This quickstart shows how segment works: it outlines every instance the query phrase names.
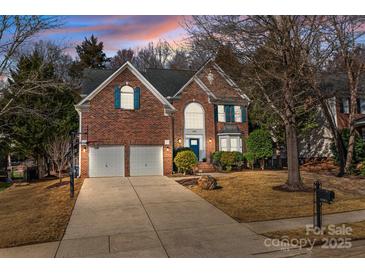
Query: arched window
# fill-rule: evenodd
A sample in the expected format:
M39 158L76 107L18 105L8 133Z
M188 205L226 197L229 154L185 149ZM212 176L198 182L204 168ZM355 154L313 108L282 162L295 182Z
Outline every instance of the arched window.
M125 85L127 86L123 86L120 91L120 96L121 108L124 109L134 109L134 90L132 87Z
M188 129L204 129L204 110L202 106L200 104L196 103L190 103L190 104L186 106L184 114L185 120L185 128Z

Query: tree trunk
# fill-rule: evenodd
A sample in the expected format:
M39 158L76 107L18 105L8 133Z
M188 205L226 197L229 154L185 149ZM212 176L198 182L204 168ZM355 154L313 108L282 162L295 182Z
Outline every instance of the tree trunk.
M285 128L286 134L287 153L288 169L288 179L287 183L288 189L293 191L298 190L300 190L304 188L304 186L300 176L299 165L299 159L297 139L297 135L296 130L294 126L290 124L286 124Z
M350 133L348 146L346 162L345 168L345 172L348 174L351 173L351 169L352 165L354 148L356 131L354 126L353 125L350 125Z
M12 180L11 178L12 176L11 172L12 173L11 157L10 153L7 155L6 164L7 162L6 167L6 175L7 179L5 179L9 182L13 181Z
M350 174L353 159L353 155L355 140L356 130L355 132L354 120L356 115L357 109L357 95L358 77L354 79L352 74L351 73L351 68L348 67L348 85L350 88L350 106L349 125L350 133L346 159L345 172Z
M61 175L62 171L60 167L58 170L59 183L62 183L62 173Z
M260 162L261 170L264 170L265 166L265 159L261 159Z

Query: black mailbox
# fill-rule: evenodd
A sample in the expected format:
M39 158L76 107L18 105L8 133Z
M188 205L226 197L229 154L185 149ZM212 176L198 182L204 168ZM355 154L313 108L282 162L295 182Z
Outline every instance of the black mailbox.
M334 191L331 191L323 189L318 189L317 192L318 197L321 202L325 202L329 204L330 204L334 201L335 197L335 195Z

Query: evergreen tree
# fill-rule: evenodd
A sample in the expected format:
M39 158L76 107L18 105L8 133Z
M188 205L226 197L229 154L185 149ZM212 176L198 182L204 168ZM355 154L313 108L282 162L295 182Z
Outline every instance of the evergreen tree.
M103 51L103 42L98 42L98 38L93 35L89 38L89 39L85 37L85 39L81 44L76 46L76 51L80 59L79 64L81 68L105 68L106 64L109 60L110 59L106 57L106 55Z
M77 114L73 106L79 98L71 87L56 75L54 65L48 59L41 55L36 48L30 55L22 55L15 70L11 72L11 79L9 82L10 89L15 90L27 89L33 91L16 98L16 104L20 109L26 106L26 110L20 113L11 113L6 117L9 121L9 131L13 144L13 150L29 158L35 159L39 168L40 174L42 176L46 160L48 157L46 149L48 142L58 136L68 135L72 131L77 129Z

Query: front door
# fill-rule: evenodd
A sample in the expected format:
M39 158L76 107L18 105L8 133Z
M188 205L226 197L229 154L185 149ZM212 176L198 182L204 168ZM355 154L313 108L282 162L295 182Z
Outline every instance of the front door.
M190 140L189 138L189 147L192 149L196 156L199 161L199 139L195 138L191 138Z

